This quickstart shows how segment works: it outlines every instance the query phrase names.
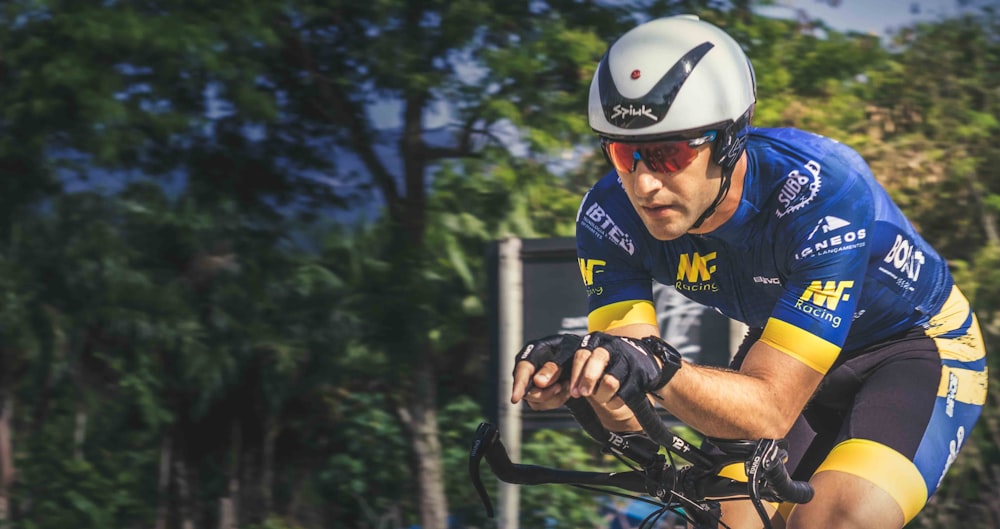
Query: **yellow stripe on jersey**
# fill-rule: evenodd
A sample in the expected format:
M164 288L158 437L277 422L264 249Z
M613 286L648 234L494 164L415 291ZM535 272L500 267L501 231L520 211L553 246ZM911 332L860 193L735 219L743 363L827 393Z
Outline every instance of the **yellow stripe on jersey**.
M952 378L954 374L955 394L954 399L960 402L977 405L985 404L987 393L988 371L977 371L947 366L942 366L942 375L937 396L947 398L952 384Z
M786 322L770 317L759 340L797 359L821 374L825 374L837 358L842 348L838 346Z
M900 453L885 445L867 439L849 439L836 446L817 470L815 474L831 470L845 472L868 480L892 496L903 511L906 523L912 520L927 501L928 495L925 482L916 465Z
M607 330L631 324L644 323L658 326L655 309L651 301L645 300L630 300L610 304L596 309L588 315L588 327L590 332Z

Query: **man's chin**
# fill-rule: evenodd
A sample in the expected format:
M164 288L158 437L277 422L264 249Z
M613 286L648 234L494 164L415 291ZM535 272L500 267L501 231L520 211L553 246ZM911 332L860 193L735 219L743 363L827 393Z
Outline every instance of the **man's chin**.
M656 239L660 241L670 241L679 238L687 233L687 229L682 229L678 226L672 225L668 227L662 226L651 226L647 224L647 231Z

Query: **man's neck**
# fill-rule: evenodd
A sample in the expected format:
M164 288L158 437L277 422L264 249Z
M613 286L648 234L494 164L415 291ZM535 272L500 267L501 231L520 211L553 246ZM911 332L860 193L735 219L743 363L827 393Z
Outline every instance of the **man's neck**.
M747 156L745 151L738 160L731 174L728 192L713 214L707 218L699 228L691 230L689 233L696 234L706 234L711 232L721 226L735 214L742 199L743 189L743 185L747 168Z

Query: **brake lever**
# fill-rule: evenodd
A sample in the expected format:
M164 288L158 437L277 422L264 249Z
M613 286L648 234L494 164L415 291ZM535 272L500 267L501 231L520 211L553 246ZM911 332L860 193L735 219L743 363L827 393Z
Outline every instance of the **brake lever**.
M772 529L768 515L762 503L760 487L763 480L760 476L764 470L765 462L777 458L781 449L777 441L772 439L761 439L757 444L752 456L745 462L745 472L747 476L748 494L753 505L763 523L765 529Z
M474 487L483 503L489 518L494 518L494 512L491 500L487 491L481 479L479 470L480 464L486 453L493 445L496 441L498 437L498 429L495 425L484 422L479 425L476 431L470 452L469 463L469 469L470 477Z

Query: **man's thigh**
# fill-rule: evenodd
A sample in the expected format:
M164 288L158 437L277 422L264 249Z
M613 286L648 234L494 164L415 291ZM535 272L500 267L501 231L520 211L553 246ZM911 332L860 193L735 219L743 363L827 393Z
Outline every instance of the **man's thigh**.
M905 523L904 515L895 498L880 487L868 480L855 475L836 471L825 471L815 475L810 481L816 493L814 499L809 503L795 506L788 516L787 529L821 528L828 529L866 529L870 528L893 529L901 529ZM782 527L779 522L775 527Z
M783 504L779 515L771 505L765 504L774 529L795 529L812 528L835 529L869 529L875 527L882 529L903 528L904 516L895 499L879 487L867 480L851 474L831 471L817 474L810 482L816 493L813 500L806 504L796 505L792 510L790 504ZM723 502L723 522L733 529L761 529L763 525L755 509L749 501Z

